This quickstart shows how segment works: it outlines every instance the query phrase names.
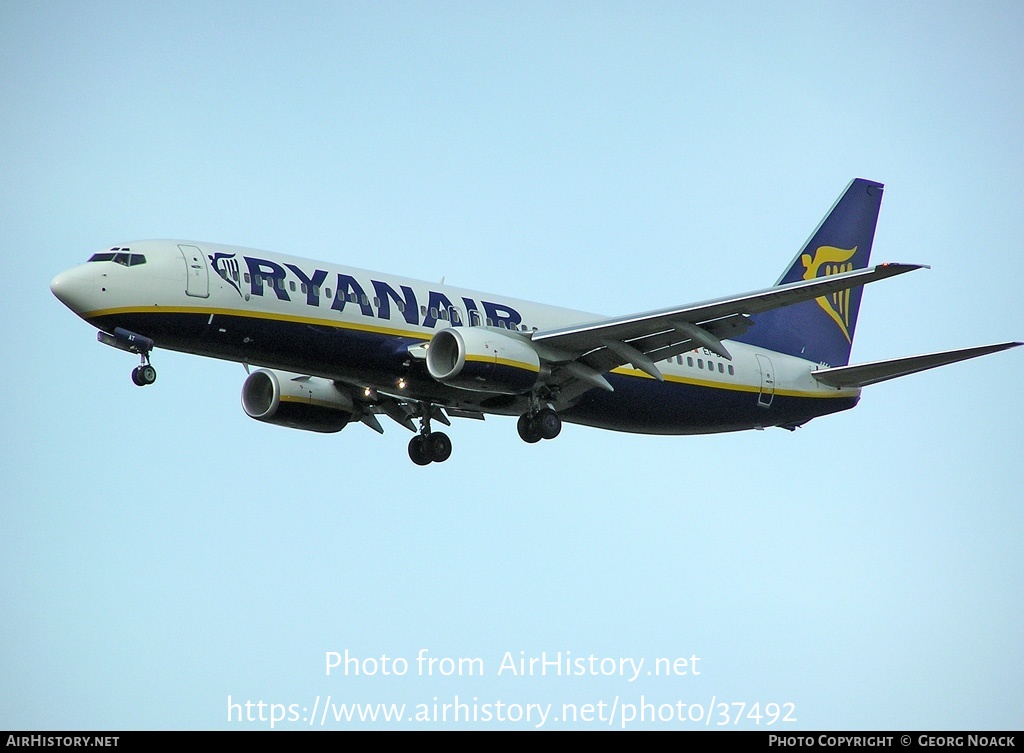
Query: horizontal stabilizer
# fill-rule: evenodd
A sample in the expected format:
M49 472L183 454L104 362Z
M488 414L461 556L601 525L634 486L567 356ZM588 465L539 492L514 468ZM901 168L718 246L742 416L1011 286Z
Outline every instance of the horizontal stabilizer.
M920 355L856 365L822 369L811 373L819 383L838 388L848 388L861 387L945 365L1001 351L1024 344L1020 342L1008 342L998 344Z

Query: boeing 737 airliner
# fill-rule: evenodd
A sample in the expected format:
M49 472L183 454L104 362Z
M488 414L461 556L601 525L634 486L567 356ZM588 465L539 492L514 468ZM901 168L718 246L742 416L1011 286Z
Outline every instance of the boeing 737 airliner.
M50 285L55 296L98 331L99 341L141 357L131 377L139 387L156 381L150 355L157 346L256 366L242 385L242 406L248 415L261 421L318 432L336 432L356 420L383 434L378 415L384 415L416 433L409 444L410 459L421 465L447 460L453 448L447 434L431 430L434 421L450 425L449 417L484 418L485 414L517 416L520 438L531 443L556 437L564 421L620 431L656 434L691 434L777 427L794 429L817 417L856 406L862 386L1021 345L1011 342L857 365L848 365L863 285L917 269L921 265L891 264L867 267L884 186L858 178L850 184L773 288L681 306L611 318L326 263L237 247L181 240L129 242L96 253L84 264L59 274Z

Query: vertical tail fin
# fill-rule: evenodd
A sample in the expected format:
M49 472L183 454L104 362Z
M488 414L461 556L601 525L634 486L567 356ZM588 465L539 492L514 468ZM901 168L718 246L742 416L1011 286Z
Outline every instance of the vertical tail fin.
M757 346L835 366L848 365L863 288L857 287L758 315L754 319L754 326L737 340ZM883 184L862 179L854 179L816 229L775 285L818 278L868 266L883 190Z

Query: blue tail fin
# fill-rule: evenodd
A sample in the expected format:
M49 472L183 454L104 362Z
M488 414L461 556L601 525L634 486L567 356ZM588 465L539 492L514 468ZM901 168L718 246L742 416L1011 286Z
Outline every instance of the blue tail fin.
M757 346L827 364L834 367L848 365L863 287L858 287L754 316L754 326L736 340ZM854 179L775 285L811 279L867 267L883 192L883 184L862 179Z

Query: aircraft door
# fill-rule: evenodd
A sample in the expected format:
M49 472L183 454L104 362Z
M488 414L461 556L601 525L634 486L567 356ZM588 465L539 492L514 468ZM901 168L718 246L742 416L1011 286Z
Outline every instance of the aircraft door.
M757 359L761 377L761 382L758 400L758 405L766 408L770 407L773 400L775 389L775 381L774 370L770 359L766 356L758 354Z
M198 247L187 245L178 245L179 249L182 254L186 268L186 293L190 296L204 298L209 297L209 268L202 252Z

